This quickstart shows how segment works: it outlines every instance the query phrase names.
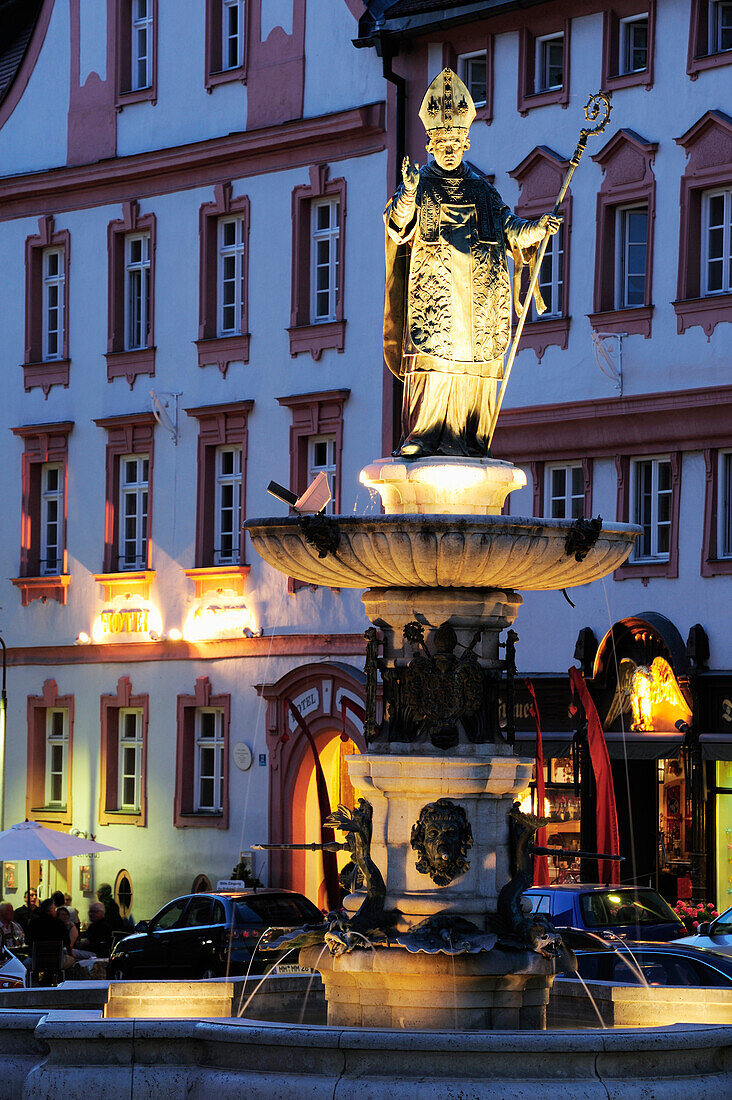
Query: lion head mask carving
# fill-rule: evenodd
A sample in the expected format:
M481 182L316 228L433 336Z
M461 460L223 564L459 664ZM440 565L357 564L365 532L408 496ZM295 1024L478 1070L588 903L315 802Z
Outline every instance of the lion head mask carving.
M412 827L411 846L418 854L416 868L420 873L429 874L437 885L446 886L458 875L467 871L470 865L465 856L473 844L472 830L464 808L444 797L423 807L418 820Z

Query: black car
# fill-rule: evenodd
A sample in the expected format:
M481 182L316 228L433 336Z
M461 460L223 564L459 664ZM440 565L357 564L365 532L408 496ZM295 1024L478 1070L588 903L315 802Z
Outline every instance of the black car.
M625 941L613 944L596 937L597 943L581 947L563 932L563 937L573 946L577 960L577 972L573 971L567 961L558 969L557 976L576 979L578 975L585 981L604 981L655 986L700 987L717 987L732 988L732 958L709 950L672 943L631 942ZM591 938L585 934L583 938L587 941Z
M293 891L269 889L236 892L200 893L179 897L165 905L150 921L140 921L134 934L126 936L113 946L107 973L111 979L144 978L195 978L265 972L282 959L285 953L260 955L256 948L259 940L267 928L287 929L323 922L322 914L306 897ZM297 954L293 953L286 961L287 968L297 969Z

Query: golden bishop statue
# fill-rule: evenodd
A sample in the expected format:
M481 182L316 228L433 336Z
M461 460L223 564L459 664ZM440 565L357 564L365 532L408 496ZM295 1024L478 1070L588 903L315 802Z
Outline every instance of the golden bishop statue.
M516 302L522 266L533 261L542 238L559 230L560 219L548 214L529 221L513 215L491 183L462 160L469 147L469 130L476 109L466 85L447 67L429 85L419 112L428 136L427 150L435 159L420 168L404 158L401 184L385 211L387 265L384 328L384 357L391 371L404 381L401 444L396 454L413 459L435 455L485 457L489 454L490 425L511 332L511 290L507 258L510 252L514 265L514 298ZM535 291L537 310L543 312L543 301Z

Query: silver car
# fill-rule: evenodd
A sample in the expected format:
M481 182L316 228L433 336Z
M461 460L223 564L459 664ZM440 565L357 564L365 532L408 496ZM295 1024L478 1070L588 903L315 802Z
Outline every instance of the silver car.
M714 950L716 952L732 956L732 907L721 914L709 924L701 924L699 933L676 940L676 944L682 944Z

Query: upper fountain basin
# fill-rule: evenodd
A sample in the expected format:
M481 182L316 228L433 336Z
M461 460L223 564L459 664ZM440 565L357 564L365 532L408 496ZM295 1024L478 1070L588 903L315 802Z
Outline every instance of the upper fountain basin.
M498 516L401 515L368 517L350 516L328 517L338 547L319 558L318 548L306 539L301 517L252 519L243 523L261 557L280 572L311 584L347 588L386 587L447 588L513 588L525 590L554 590L586 584L609 574L626 560L642 528L624 523L604 524L596 543L581 563L565 552L565 538L574 521Z

